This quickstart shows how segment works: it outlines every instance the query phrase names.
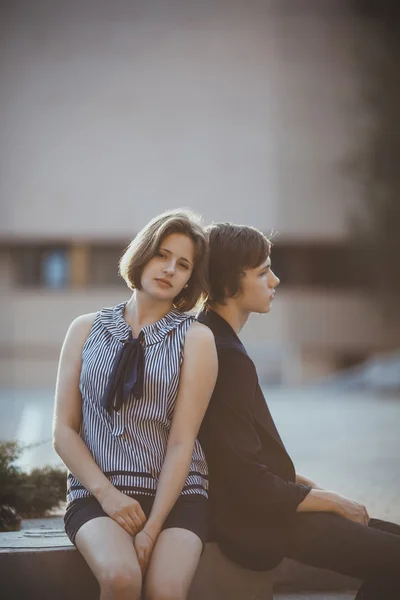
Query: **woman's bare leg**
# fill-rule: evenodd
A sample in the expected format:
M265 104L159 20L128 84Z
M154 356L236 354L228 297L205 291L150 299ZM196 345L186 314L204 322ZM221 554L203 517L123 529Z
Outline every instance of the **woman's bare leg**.
M79 529L75 539L75 544L83 556L99 583L101 592L100 600L140 600L142 582L141 573L133 543L132 537L117 523L109 517L98 517L87 522Z
M161 532L154 549L146 576L145 589L145 600L185 600L189 591L202 551L202 543L199 537L191 531L179 528L170 528Z

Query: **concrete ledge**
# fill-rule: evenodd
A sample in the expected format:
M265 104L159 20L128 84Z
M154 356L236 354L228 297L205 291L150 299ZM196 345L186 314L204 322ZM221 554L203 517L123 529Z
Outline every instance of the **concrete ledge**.
M98 584L83 558L70 542L62 529L29 529L16 532L0 533L0 550L1 598L5 600L28 600L32 598L44 600L96 600L100 597ZM235 564L222 555L215 543L208 543L199 564L189 596L189 600L272 600L274 591L294 592L305 591L357 590L360 582L354 579L340 575L328 570L312 568L286 558L275 570L268 572L250 571Z
M290 559L284 559L278 567L272 571L273 575L273 591L280 592L321 591L325 592L351 590L355 592L361 584L359 580L324 569L320 569L302 564Z
M40 598L40 600L99 600L99 587L93 575L80 554L72 545L62 530L28 530L0 534L0 553L1 597L5 600L25 600ZM273 600L273 574L269 572L255 572L242 568L225 558L219 550L216 544L208 543L200 561L189 596L189 600Z

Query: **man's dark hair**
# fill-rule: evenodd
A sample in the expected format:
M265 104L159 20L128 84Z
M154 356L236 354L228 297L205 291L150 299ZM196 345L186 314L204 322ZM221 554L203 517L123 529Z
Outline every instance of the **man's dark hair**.
M272 243L267 237L254 227L238 225L227 223L215 223L206 228L209 239L209 295L204 306L209 307L215 304L225 304L225 300L236 295L240 290L240 278L245 270L255 268L261 265L266 261L270 254Z

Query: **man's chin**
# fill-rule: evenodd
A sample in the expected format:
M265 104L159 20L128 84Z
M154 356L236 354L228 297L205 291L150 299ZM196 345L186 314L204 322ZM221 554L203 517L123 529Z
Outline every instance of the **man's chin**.
M257 309L253 309L255 310L251 311L257 314L268 314L270 312L271 308L271 306L265 307L264 305L264 307Z

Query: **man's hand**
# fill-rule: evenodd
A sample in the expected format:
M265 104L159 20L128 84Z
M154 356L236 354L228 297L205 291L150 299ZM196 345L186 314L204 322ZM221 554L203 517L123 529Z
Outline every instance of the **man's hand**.
M129 535L134 536L142 530L146 522L146 517L138 501L129 496L125 495L114 487L110 486L104 494L99 500L100 504L104 511L108 515L120 525Z
M148 567L151 555L154 549L155 541L144 529L135 536L134 542L134 546L136 551L139 564L143 576L144 576Z
M342 517L367 526L369 521L369 516L364 505L355 501L349 499L334 492L329 491L312 489L298 506L297 509L298 512L328 512L336 514Z
M332 496L333 506L332 512L347 519L364 525L368 525L369 521L369 516L366 507L362 504L333 492L329 492Z

